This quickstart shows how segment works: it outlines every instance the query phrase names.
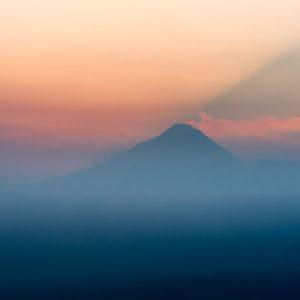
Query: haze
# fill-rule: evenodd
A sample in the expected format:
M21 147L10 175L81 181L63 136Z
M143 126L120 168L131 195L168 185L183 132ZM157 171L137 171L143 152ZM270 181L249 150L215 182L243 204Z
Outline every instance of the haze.
M200 107L237 84L278 57L294 48L299 43L300 3L294 0L237 1L233 0L199 1L106 1L32 1L12 0L0 2L1 21L0 36L1 40L0 105L0 139L1 143L0 160L6 177L38 178L67 173L91 165L115 152L126 148L138 142L154 136L170 125L200 111Z

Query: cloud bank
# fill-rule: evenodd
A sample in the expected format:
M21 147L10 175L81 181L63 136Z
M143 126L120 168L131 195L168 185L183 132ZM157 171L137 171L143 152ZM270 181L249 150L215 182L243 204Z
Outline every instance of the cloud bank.
M200 121L191 116L184 122L204 132L205 134L214 139L237 155L245 159L286 159L284 160L295 159L300 160L300 117L288 118L260 118L252 120L233 120L225 118L213 118L208 114L201 112L199 115Z

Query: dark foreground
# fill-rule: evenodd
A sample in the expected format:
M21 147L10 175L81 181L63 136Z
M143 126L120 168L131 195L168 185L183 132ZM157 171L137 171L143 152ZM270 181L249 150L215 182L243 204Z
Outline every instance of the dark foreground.
M253 199L160 199L112 200L90 199L59 199L15 197L7 196L1 200L0 263L0 283L1 299L300 299L300 204L298 199L257 198Z

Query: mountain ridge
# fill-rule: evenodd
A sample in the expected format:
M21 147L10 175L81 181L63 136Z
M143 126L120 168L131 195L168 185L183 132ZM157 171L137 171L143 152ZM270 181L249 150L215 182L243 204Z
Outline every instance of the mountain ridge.
M70 175L55 179L43 186L44 192L56 193L71 196L104 196L103 199L118 198L150 197L157 198L170 197L229 196L260 195L277 196L281 194L292 196L300 194L297 182L298 175L300 171L297 167L283 166L276 164L247 164L237 159L208 137L202 132L186 124L175 124L159 135L147 141L138 144L124 152L115 155L103 162L81 171Z
M185 192L199 190L212 189L216 182L219 181L219 185L224 185L228 176L227 172L242 166L242 162L235 158L229 153L200 131L187 124L182 124L176 123L161 134L147 141L138 144L128 150L113 156L110 159L74 174L55 180L64 188L76 190L101 192L107 194L114 194L117 190L121 193L132 193L139 192L163 194L164 193L172 193L177 190L181 190Z

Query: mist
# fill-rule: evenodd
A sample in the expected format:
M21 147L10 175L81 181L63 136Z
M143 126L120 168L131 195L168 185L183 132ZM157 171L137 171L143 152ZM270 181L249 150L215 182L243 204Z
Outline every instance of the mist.
M257 164L248 164L236 158L202 133L188 125L176 124L156 138L136 146L107 160L81 172L31 185L11 186L1 190L0 216L1 276L0 290L3 299L18 299L25 296L31 299L120 299L167 299L181 299L189 295L197 299L199 295L212 299L233 299L251 299L259 293L265 299L285 296L288 290L292 295L296 294L300 268L298 235L300 231L299 176L299 166L268 162Z

